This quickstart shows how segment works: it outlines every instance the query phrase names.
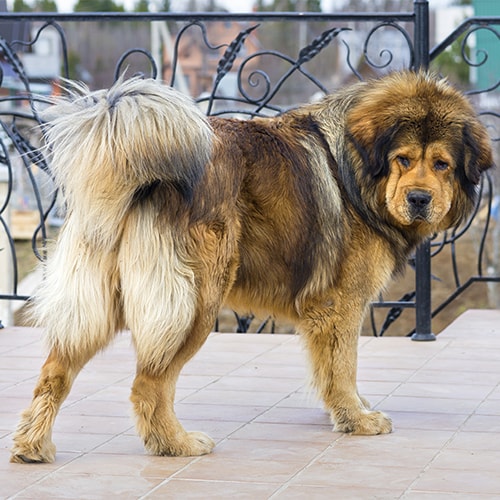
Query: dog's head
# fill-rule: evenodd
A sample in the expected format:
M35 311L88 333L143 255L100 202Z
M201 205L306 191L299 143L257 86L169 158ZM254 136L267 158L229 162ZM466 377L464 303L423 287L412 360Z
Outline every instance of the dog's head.
M426 235L451 227L459 223L472 211L477 195L477 188L482 172L493 166L492 150L487 132L478 119L471 105L463 95L445 82L424 73L402 72L366 84L347 116L347 133L360 167L357 173L358 182L376 184L378 191L377 198L378 208L383 207L395 225L410 228Z

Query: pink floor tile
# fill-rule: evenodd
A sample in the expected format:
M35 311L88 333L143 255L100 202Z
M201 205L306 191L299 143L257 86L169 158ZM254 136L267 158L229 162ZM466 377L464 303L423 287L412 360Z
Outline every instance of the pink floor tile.
M434 343L416 343L404 338L361 338L359 353L359 388L377 408L390 414L394 424L394 433L381 436L351 436L333 432L329 417L307 385L307 362L299 337L291 335L213 334L199 353L185 368L178 384L176 411L185 428L210 433L218 445L210 456L190 458L155 457L148 454L135 431L129 395L136 367L128 332L118 336L112 347L92 360L78 378L57 419L53 437L59 451L54 464L22 465L9 463L9 451L19 412L29 404L33 387L45 355L38 329L10 328L0 331L0 499L124 498L180 498L312 500L334 498L436 500L486 500L500 497L500 311L468 311L440 334Z

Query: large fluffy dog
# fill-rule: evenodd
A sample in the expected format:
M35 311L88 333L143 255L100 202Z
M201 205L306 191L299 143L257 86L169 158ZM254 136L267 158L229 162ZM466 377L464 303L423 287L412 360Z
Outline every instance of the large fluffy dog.
M46 329L50 352L42 371L31 406L24 412L14 438L13 462L51 462L56 452L51 440L53 421L78 372L95 353L106 346L120 329L130 328L137 355L137 372L131 394L138 430L149 452L161 455L198 455L210 452L215 444L205 433L185 431L176 418L173 406L176 380L182 367L203 344L224 301L238 311L267 311L295 322L309 352L313 381L338 431L362 434L390 433L392 421L382 413L372 410L356 389L357 339L368 304L404 266L410 251L431 234L460 223L473 207L481 174L493 164L488 136L468 101L448 84L423 73L403 72L365 83L359 83L315 103L273 118L244 121L205 117L188 98L154 81L135 79L117 82L110 90L90 93L80 88L51 108L47 136L54 176L66 199L68 216L46 270L46 278L34 301L35 314Z

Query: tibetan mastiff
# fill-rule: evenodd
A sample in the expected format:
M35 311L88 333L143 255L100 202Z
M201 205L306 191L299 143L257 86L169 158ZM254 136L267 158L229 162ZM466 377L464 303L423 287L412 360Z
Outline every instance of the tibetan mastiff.
M437 232L461 223L471 212L476 201L481 174L493 165L489 136L465 97L443 80L423 72L402 72L347 87L321 100L274 117L243 120L205 117L190 99L152 79L120 79L111 89L91 92L79 85L49 108L45 130L52 171L67 206L67 218L45 270L45 280L33 299L34 314L45 331L50 350L29 408L24 413L14 436L12 462L53 462L56 453L51 437L54 420L78 373L90 358L107 346L120 330L130 329L137 357L137 372L131 391L137 429L148 451L156 455L187 456L208 454L215 444L205 433L185 431L174 414L175 384L182 367L203 346L223 303L240 312L261 311L293 321L301 335L310 359L313 383L338 431L368 435L391 432L391 420L358 394L356 380L358 335L367 307L393 276L404 268L407 258L419 243Z

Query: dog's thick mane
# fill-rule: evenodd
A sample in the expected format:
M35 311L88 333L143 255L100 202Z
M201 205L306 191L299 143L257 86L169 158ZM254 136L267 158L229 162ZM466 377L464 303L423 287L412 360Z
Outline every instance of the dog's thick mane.
M307 116L311 124L309 130L315 132L316 137L307 136L304 140L308 140L314 143L321 143L325 155L328 159L326 163L330 165L330 173L336 180L341 193L342 211L347 218L361 218L374 233L389 243L390 251L394 253L398 269L404 265L408 252L420 242L421 238L403 228L396 227L390 223L383 204L379 202L380 184L384 182L384 175L374 175L366 170L366 158L357 148L356 141L349 130L348 117L351 110L370 94L373 82L359 82L359 83L326 96L318 103L310 104L289 112L289 120L304 121Z

